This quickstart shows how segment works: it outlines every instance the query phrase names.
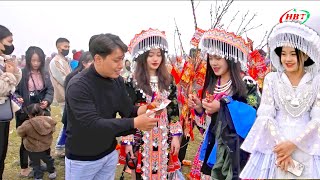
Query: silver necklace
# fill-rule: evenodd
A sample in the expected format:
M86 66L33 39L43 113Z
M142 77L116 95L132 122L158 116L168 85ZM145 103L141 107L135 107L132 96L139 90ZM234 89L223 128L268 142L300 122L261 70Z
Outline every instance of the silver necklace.
M232 80L230 79L227 83L223 85L219 85L217 84L214 91L214 94L219 94L225 92L230 89L230 88L232 84Z

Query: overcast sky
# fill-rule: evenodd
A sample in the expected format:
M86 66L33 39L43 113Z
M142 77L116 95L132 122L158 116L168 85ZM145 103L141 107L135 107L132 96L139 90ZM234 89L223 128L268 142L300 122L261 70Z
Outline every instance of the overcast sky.
M91 36L100 33L112 33L120 36L120 37L127 45L135 34L141 32L141 30L150 28L157 28L166 32L168 38L170 51L174 54L174 38L173 34L175 29L174 19L175 17L181 34L184 48L188 51L190 47L190 40L194 32L194 23L190 1L186 0L184 1L77 1L17 1L2 1L0 6L1 18L0 24L9 28L14 33L14 44L16 48L13 54L20 55L24 53L28 47L32 45L41 47L45 52L48 55L56 51L55 44L56 39L60 37L67 37L70 41L71 49L81 49L88 50L88 43ZM247 28L261 24L262 26L247 33L247 36L254 40L254 46L260 44L266 30L270 31L273 26L278 22L281 15L293 8L307 10L311 12L318 11L320 7L320 1L235 1L221 21L227 26L234 15L238 10L240 11L234 22L230 26L229 31L236 31L243 15L249 10L249 18L255 13L258 14ZM210 8L212 3L214 9L216 1L195 1L197 21L198 27L206 30L210 28ZM226 3L219 0L219 3Z

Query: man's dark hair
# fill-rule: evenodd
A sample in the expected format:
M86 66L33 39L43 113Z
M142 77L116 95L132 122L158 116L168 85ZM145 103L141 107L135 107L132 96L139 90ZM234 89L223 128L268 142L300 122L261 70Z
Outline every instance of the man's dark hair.
M2 40L7 37L10 36L12 36L12 34L9 30L9 29L2 25L0 25L0 40Z
M65 42L70 43L68 39L64 38L58 38L56 42L56 46L60 43L64 43Z
M111 34L112 33L106 33L108 34L103 34L95 35L90 38L89 45L89 50L93 58L96 54L97 54L103 57L104 58L108 55L110 55L115 49L120 48L123 52L123 53L127 52L128 48L119 37L119 36Z

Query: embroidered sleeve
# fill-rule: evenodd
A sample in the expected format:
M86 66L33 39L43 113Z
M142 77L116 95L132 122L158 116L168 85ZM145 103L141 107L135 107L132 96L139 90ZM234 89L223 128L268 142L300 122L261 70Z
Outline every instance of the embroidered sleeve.
M320 89L319 87L315 89L317 93L316 98L311 110L310 114L311 120L307 125L307 127L303 133L298 135L292 142L300 149L307 153L311 155L315 155L320 156ZM320 82L318 81L317 85Z
M170 94L169 93L168 99L172 102L168 105L167 110L170 129L170 133L174 136L180 136L182 133L182 128L179 119L179 110L177 98L176 91L177 93L176 86L176 85L172 83L169 90Z
M252 153L256 151L271 154L273 148L277 143L285 140L281 134L279 130L278 123L275 119L276 113L276 109L272 84L276 82L276 77L274 73L270 73L265 77L263 91L260 105L257 112L257 118L247 137L241 147L245 151Z

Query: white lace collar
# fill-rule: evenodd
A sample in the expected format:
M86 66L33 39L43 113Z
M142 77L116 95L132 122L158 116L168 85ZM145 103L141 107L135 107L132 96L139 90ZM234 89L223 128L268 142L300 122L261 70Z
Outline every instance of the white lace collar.
M307 72L303 75L303 76L298 85L298 87L302 86L311 81L312 81L313 77L311 73ZM281 73L281 77L280 77L282 81L283 82L288 85L291 86L292 86L292 85L287 75L283 72Z

